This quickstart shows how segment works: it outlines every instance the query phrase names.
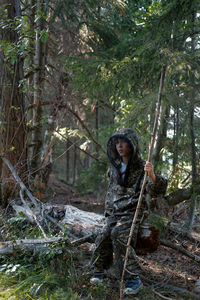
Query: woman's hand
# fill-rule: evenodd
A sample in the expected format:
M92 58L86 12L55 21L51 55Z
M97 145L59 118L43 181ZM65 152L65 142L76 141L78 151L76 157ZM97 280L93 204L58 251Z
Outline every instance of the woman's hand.
M156 181L156 177L154 171L153 164L152 166L151 162L147 161L144 168L144 171L146 171L148 176L149 176L152 182L155 182Z

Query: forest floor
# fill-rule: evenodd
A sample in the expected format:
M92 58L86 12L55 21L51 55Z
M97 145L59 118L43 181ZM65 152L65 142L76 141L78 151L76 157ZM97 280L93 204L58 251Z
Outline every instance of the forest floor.
M141 264L144 270L143 277L147 285L152 285L150 284L157 281L157 288L154 288L155 296L160 294L155 291L160 288L162 284L166 287L170 285L181 289L182 288L195 293L195 285L200 279L200 263L175 250L165 246L160 245L156 251L143 255L138 256ZM104 208L104 196L97 198L94 194L81 195L77 195L73 189L63 183L55 181L49 184L53 184L53 188L55 192L52 204L62 204L66 205L68 204L73 205L83 210L103 214ZM187 250L200 257L200 243L196 242L192 242L186 238L178 235L178 234L172 237L170 232L169 234L164 233L166 239L177 242L183 246ZM176 223L184 224L187 217L187 204L181 204L181 210L179 204L179 210L181 212L176 215ZM163 297L163 299L185 299L176 293L176 291L165 291ZM198 226L197 227L195 233L200 242L200 230L197 230ZM113 283L113 289L116 288L116 283ZM193 299L192 294L188 299ZM175 214L175 209L173 209L173 214ZM199 290L199 300L200 298L200 288ZM161 293L159 299L162 299ZM92 253L88 253L89 257ZM110 297L114 300L118 299ZM151 299L150 297L145 299Z
M91 274L89 264L95 244L88 245L84 244L75 249L72 255L67 252L58 259L54 252L50 252L45 256L40 256L36 259L31 256L27 257L23 252L20 257L13 257L0 259L0 299L9 300L20 299L81 300L119 300L119 283L113 274L113 269L109 272L108 277L103 284L97 287L90 285L89 281ZM147 300L168 299L175 300L200 299L200 288L197 292L196 286L200 281L200 263L176 250L161 244L155 252L144 255L137 255L144 270L141 276L145 288L136 296L127 297L123 299ZM92 194L82 195L78 195L73 188L61 181L52 178L49 183L48 192L44 200L47 204L72 205L82 210L103 214L104 208L104 196L98 197ZM6 215L0 210L0 228L0 232L5 239L5 235L9 238L13 235L18 233L21 239L22 233L30 232L25 223L17 223L13 228L13 212L8 210ZM176 243L180 244L191 253L200 257L200 231L198 232L199 224L197 224L195 233L198 241L192 241L178 234L164 233L164 238ZM187 204L182 203L177 210L176 219L176 223L183 224L186 219L187 213ZM17 277L8 277L17 267L19 270ZM47 283L52 292L42 290ZM33 227L31 234L37 235L36 227ZM52 288L53 285L57 286L56 292ZM50 268L50 275L46 270ZM176 209L172 212L175 216ZM27 286L28 291L23 290ZM21 288L24 292L19 292Z

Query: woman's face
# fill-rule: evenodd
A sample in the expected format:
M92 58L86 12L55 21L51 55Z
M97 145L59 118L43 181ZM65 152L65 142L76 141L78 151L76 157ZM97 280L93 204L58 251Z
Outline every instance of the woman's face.
M116 149L119 155L122 157L123 161L124 161L125 158L126 160L130 158L131 154L131 148L129 144L130 143L127 143L124 139L118 138L116 140L115 146L116 144Z

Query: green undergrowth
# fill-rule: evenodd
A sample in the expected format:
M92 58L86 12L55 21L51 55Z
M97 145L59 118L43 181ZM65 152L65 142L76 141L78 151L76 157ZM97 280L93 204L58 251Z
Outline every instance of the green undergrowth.
M11 300L42 299L55 300L74 300L78 299L87 300L119 300L119 282L107 279L102 283L97 286L93 286L89 284L90 274L88 265L83 266L84 255L81 249L77 252L77 249L63 250L61 254L54 250L51 254L49 252L35 256L22 253L22 254L15 257L4 257L1 259L0 272L0 299ZM160 296L154 293L151 287L145 287L135 296L128 296L123 299L126 300L131 299L138 300L153 300L162 299ZM188 300L194 298L183 296L179 297L172 292L161 290L159 290L159 293L166 297L171 297L167 299L183 299Z
M38 252L18 249L15 253L9 256L0 256L0 300L29 300L27 299L49 300L119 300L119 283L111 277L107 278L104 282L97 286L91 286L90 281L91 271L89 262L91 257L91 252L87 249L79 247L73 247L61 242L60 244L54 244L43 250ZM41 237L41 234L36 226L29 225L21 215L17 217L5 220L1 217L0 224L0 233L4 240L15 240L21 238L26 238ZM137 296L125 297L124 300L128 299L141 300L153 300L162 299L160 296L154 293L151 287L145 286ZM179 299L177 296L166 291L159 290L160 293L173 299ZM182 296L180 299L188 300L193 298Z

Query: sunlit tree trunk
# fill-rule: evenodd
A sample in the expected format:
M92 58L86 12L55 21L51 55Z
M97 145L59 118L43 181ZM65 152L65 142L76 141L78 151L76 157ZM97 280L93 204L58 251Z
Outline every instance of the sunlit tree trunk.
M1 121L0 133L1 135L1 152L11 163L15 168L24 183L26 183L28 178L27 169L26 127L25 124L26 122L24 110L24 96L19 87L19 81L23 79L23 60L18 57L14 58L10 56L5 57L3 46L0 52L0 79L1 83L0 87L1 107L0 117ZM15 191L15 182L8 168L1 162L0 168L1 186L1 203L5 206L7 205L8 199ZM0 0L0 16L1 20L5 19L7 22L11 21L13 22L16 17L20 12L20 8L19 1L9 0L11 1ZM11 27L8 26L0 29L1 39L5 41L6 45L14 47L19 40L16 31ZM9 16L5 17L5 8Z

